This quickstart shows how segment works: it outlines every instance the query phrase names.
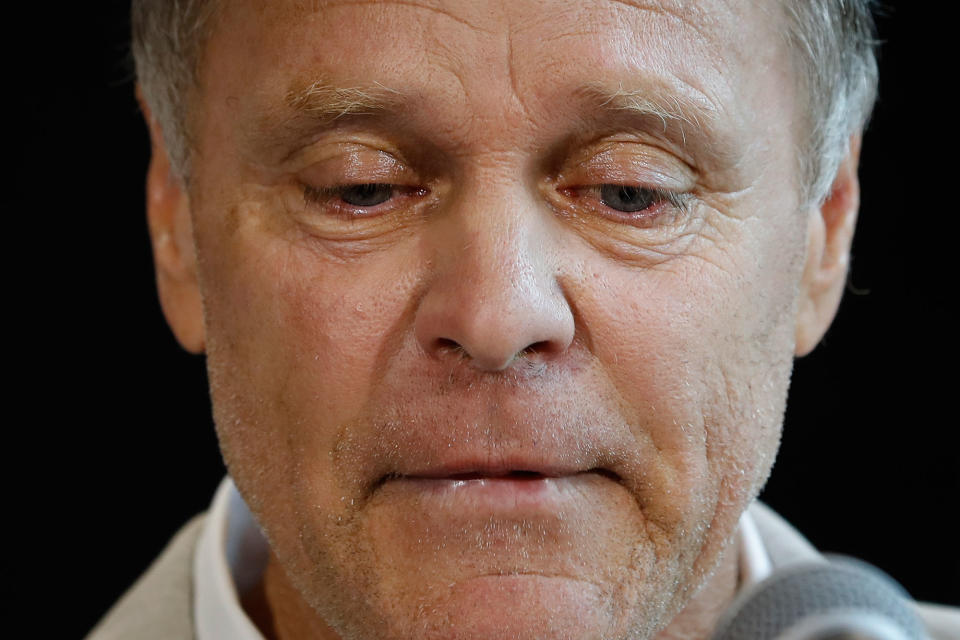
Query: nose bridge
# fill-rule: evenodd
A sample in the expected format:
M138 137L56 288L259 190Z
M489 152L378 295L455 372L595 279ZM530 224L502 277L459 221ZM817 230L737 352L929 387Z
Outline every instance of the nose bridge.
M475 189L467 189L433 231L430 250L434 267L431 283L421 302L416 318L418 341L427 352L437 357L466 357L472 365L485 370L500 370L510 366L521 353L526 358L544 360L552 357L569 347L574 331L572 313L557 278L558 263L549 220L516 181L507 181L499 190L487 182Z

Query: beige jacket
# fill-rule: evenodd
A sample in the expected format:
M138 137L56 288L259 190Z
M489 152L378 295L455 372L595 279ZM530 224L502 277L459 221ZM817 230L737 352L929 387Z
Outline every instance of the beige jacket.
M88 636L87 640L193 640L195 636L193 621L193 553L204 522L203 516L197 516L180 530L161 555L146 572L114 606ZM822 557L802 535L764 504L756 503L751 508L751 512L775 570L794 563L815 560ZM960 611L951 607L937 605L917 604L917 610L934 640L960 640Z

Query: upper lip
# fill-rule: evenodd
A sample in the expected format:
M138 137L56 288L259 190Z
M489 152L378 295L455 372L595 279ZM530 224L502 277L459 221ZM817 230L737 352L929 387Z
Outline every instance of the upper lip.
M495 395L491 400L481 393L462 398L459 393L441 397L424 409L416 399L401 403L382 417L375 415L341 434L332 453L339 472L361 484L365 493L371 493L390 481L397 479L437 479L494 478L517 474L538 475L546 477L570 477L591 472L625 485L637 474L638 442L632 431L615 412L600 409L588 412L578 405L559 415L541 415L528 409L529 401L524 397ZM556 411L565 409L561 400Z

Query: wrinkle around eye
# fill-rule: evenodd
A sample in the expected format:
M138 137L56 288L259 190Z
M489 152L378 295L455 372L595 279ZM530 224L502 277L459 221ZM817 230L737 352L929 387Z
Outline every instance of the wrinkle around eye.
M687 255L693 245L701 236L701 226L704 222L698 211L674 212L683 219L675 224L666 223L659 226L656 221L646 226L634 226L628 222L606 219L598 213L557 209L557 204L551 203L560 217L567 221L581 240L591 246L598 252L617 262L636 267L652 267ZM691 203L691 209L699 209L695 203Z
M689 250L698 237L695 232L691 231L677 235L672 242L658 245L638 245L620 241L588 236L582 238L597 250L605 254L614 262L628 267L645 269L661 267L669 263L686 258L691 254Z
M417 187L407 187L390 184L382 185L391 189L390 198L382 202L366 206L351 204L341 199L342 189L357 185L335 185L328 187L315 187L295 181L283 188L282 209L279 213L298 229L302 236L329 243L360 243L374 240L389 241L391 236L401 236L413 229L424 219L433 199L428 189Z

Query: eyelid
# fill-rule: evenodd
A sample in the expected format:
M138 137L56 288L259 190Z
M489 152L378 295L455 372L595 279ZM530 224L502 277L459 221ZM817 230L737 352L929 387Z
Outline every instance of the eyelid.
M689 206L693 198L692 194L642 186L607 182L602 184L574 186L561 189L562 195L571 201L577 209L607 218L617 223L653 223L670 214L685 214L689 212ZM600 191L606 186L627 186L641 189L652 196L650 206L634 211L623 211L604 201Z
M585 192L596 194L598 202L601 198L601 191L603 187L610 186L629 187L641 189L652 195L655 203L666 202L678 208L683 209L689 204L692 194L673 191L654 187L625 183L606 182L601 184L586 185L579 187L573 187L572 189L580 193Z
M667 152L637 140L606 140L588 148L570 159L557 176L557 183L563 185L620 184L660 189L668 191L683 192L692 190L697 183L697 173L686 162Z
M326 148L311 158L305 158L305 165L297 174L302 183L320 187L348 184L393 183L403 183L417 180L416 176L405 163L390 152L357 144L339 144Z

